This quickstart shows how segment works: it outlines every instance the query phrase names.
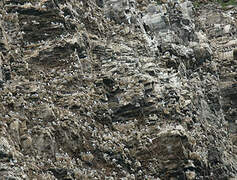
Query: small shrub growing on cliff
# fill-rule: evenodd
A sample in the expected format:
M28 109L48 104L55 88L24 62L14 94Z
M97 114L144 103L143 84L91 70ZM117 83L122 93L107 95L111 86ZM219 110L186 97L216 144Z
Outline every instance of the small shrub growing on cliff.
M161 0L156 0L157 4L158 5L162 4Z
M224 1L222 0L217 0L218 3L222 5L221 6L225 7L226 6L233 5L237 5L237 1L235 0Z

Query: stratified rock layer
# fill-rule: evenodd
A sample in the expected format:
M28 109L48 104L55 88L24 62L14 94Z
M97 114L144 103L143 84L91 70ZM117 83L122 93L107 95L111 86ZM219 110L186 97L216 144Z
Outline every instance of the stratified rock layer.
M0 178L7 179L117 179L123 178L132 179L228 179L237 177L236 138L237 130L236 125L237 111L236 60L233 56L233 51L236 47L236 8L224 10L216 4L211 4L195 9L191 1L163 1L153 2L149 0L76 0L43 0L39 1L21 0L5 0L0 2L0 164Z

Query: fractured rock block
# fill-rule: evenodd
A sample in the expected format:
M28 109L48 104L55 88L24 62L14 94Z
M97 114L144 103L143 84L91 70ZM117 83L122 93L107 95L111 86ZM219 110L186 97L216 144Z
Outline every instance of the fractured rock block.
M210 48L207 44L203 44L200 46L194 47L194 56L197 62L196 61L197 65L200 65L207 60L211 60L213 52L212 52Z
M171 173L178 172L181 167L185 167L187 162L188 162L190 149L192 151L192 144L188 136L184 134L183 133L182 127L180 126L181 127L177 127L174 129L168 129L163 131L159 133L158 137L152 140L152 144L146 149L140 150L137 152L137 156L140 161L144 167L149 166L149 163L156 161L160 163L154 163L153 165L158 167L155 168L159 171L166 171L167 174Z
M151 31L157 31L157 32L159 31L167 28L167 25L164 18L161 14L155 14L151 15L149 14L145 16L144 16L143 20L146 26L147 25Z

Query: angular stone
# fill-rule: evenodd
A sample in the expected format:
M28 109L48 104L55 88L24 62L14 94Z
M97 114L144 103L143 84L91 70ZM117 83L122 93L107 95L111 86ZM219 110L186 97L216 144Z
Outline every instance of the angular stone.
M168 26L165 21L165 16L164 16L161 14L147 14L147 15L143 17L143 20L146 26L148 26L150 31L154 32L158 32L162 30L167 30L167 26Z
M9 160L13 159L14 150L11 146L6 138L2 137L0 137L0 157L1 161L11 161Z
M203 44L200 46L194 47L194 56L196 60L196 64L199 66L200 65L208 60L211 60L212 56L212 51L208 45L207 44Z
M185 164L189 158L189 152L192 151L192 146L190 142L188 137L182 133L182 128L180 125L180 130L178 126L177 129L168 129L163 131L159 133L157 138L153 139L152 142L147 148L137 152L137 157L141 162L143 167L144 166L148 166L150 161L155 160L160 163L155 165L158 171L162 171L161 172L165 170L168 175L170 171L174 173L176 170L178 173L180 167L185 166Z

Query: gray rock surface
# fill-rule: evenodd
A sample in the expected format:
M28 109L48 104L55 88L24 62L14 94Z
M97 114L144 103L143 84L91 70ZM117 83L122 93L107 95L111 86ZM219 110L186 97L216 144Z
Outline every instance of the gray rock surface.
M0 2L0 168L0 177L4 179L146 179L226 179L237 178L237 127L236 60L233 56L233 51L236 47L236 7L224 9L219 5L211 2L203 5L200 1L166 0L159 1L141 0L89 0L69 1L43 0L38 1L20 0L5 0ZM200 3L199 9L194 7L196 2Z

